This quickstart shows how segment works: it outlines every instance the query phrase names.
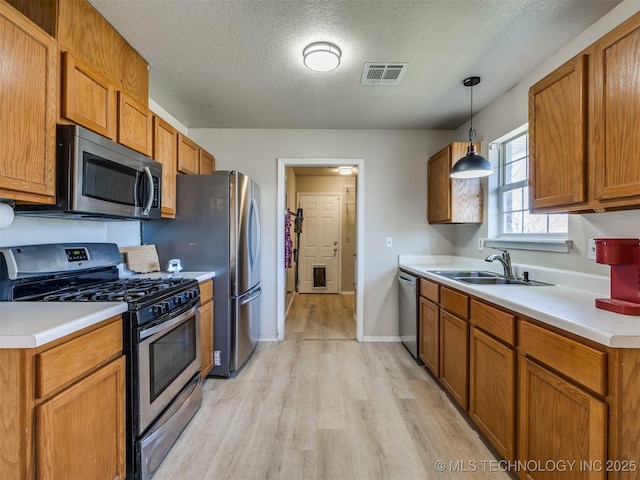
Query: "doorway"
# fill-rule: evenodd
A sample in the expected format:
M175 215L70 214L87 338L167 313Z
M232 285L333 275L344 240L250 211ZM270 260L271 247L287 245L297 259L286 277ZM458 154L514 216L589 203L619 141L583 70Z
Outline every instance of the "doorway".
M278 215L277 236L277 314L278 340L285 340L285 323L287 308L290 303L290 297L287 286L287 278L292 276L292 270L285 267L285 223L288 209L291 210L297 206L293 199L298 196L287 188L287 171L291 172L291 168L337 169L337 166L353 166L357 173L345 188L346 193L353 196L351 201L342 196L341 209L342 213L349 208L349 214L345 216L352 222L344 228L344 217L342 223L341 240L349 239L351 252L342 254L342 261L338 263L340 271L345 262L350 262L345 271L351 271L351 277L346 281L339 275L338 293L354 293L350 303L355 304L356 340L363 341L363 291L358 285L362 285L364 258L363 212L364 198L363 184L364 174L364 161L359 159L278 159L278 190L277 194L278 210L283 215ZM322 266L322 262L316 260L314 266ZM318 272L318 281L322 280L322 272ZM342 249L338 248L336 258L340 254ZM335 246L330 249L333 256ZM292 240L296 248L296 239Z

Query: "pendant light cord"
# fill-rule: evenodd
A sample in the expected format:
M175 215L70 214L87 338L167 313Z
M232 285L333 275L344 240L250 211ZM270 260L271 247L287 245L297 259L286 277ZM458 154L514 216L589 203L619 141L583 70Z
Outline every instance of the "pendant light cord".
M470 87L471 93L471 113L470 124L469 137L469 141L472 143L475 139L476 133L474 129L473 128L473 83Z

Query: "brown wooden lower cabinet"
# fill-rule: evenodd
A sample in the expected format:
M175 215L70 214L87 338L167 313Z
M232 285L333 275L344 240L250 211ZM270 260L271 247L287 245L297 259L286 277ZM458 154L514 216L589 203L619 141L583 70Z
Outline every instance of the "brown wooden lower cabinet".
M519 435L518 456L522 463L533 467L520 474L521 478L532 479L603 479L607 477L607 407L606 403L526 357L521 357L519 389L518 393L519 405ZM568 465L575 460L575 464L564 472L542 467L546 465Z
M121 316L117 316L68 336L36 348L14 349L0 349L0 377L2 385L0 411L0 479L81 479L103 480L124 479L126 475L125 415L126 387L125 358L122 354L123 341Z
M439 371L438 380L461 407L468 410L469 417L511 467L511 471L523 480L556 480L575 479L640 480L640 348L611 348L556 328L427 279L421 279L420 316L420 356L429 369ZM439 364L433 360L437 350ZM437 332L437 341L433 341L433 332Z
M471 328L470 361L469 415L501 455L508 460L515 460L516 388L516 353L514 349L500 342L476 328Z
M214 331L214 314L213 291L213 280L207 280L200 283L201 301L200 313L201 347L201 372L203 379L213 367L213 355L214 345L213 341Z
M424 297L420 296L419 315L419 354L420 358L436 377L440 375L439 367L440 363L439 358L440 354L439 315L439 309L438 305L428 300Z
M70 479L74 478L109 479L125 478L126 473L125 418L125 357L120 357L60 393L36 408L36 438L37 478Z
M200 307L201 323L201 359L202 363L201 370L203 378L209 373L213 366L213 351L214 347L213 338L214 333L213 318L213 302L211 301Z
M463 409L468 410L469 363L469 323L441 309L440 314L440 380L443 385L460 405Z

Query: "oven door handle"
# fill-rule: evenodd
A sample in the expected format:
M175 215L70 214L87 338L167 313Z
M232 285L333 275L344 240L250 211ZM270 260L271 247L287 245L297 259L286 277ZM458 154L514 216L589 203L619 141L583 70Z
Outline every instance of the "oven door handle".
M148 328L143 330L139 332L139 339L142 340L154 335L155 334L162 331L168 330L176 326L185 321L195 313L196 313L200 306L200 302L199 302L187 311L184 312L176 317L169 320L153 327Z

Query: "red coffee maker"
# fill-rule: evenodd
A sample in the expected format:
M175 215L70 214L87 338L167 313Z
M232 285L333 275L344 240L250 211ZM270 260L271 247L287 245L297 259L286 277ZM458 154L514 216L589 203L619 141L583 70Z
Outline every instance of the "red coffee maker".
M640 315L640 239L620 238L608 238L595 239L597 263L611 265L610 285L611 298L605 299L595 299L596 307L625 315Z

